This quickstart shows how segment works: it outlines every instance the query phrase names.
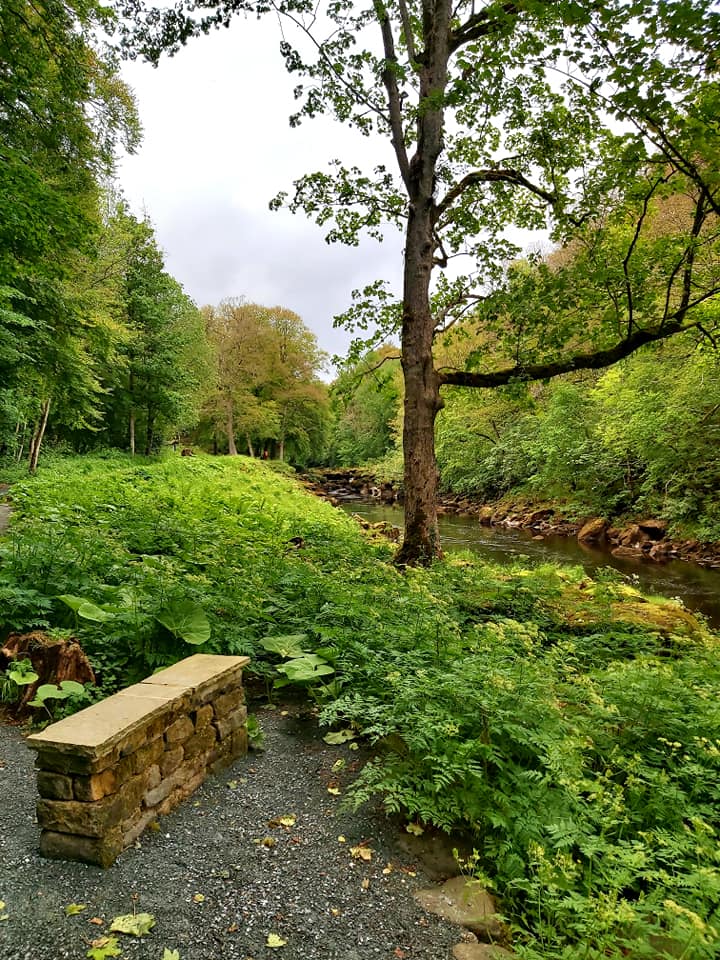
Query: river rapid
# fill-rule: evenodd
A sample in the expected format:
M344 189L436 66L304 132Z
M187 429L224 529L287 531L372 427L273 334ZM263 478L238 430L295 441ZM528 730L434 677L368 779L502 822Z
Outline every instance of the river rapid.
M600 568L611 567L620 571L635 585L647 594L680 599L689 610L702 614L715 629L720 629L720 572L677 560L664 563L653 561L618 558L598 545L581 543L574 537L550 535L535 539L532 531L480 524L475 516L442 515L438 518L444 551L470 550L493 562L511 562L527 558L534 562L553 562L573 566L580 565L591 575ZM385 521L402 529L404 512L401 506L357 499L344 499L339 506L349 514L356 514L371 522Z

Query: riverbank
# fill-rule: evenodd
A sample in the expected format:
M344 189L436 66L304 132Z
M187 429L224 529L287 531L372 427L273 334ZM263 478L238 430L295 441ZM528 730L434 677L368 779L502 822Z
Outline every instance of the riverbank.
M562 505L538 501L505 499L492 503L483 503L466 495L441 495L438 501L438 513L474 517L483 525L528 530L540 539L550 536L575 537L581 542L606 547L613 556L629 560L646 560L662 563L677 559L713 570L720 570L720 542L704 543L694 538L673 538L664 519L650 517L616 520L596 516L570 517ZM304 480L306 488L336 505L346 500L367 497L386 504L402 503L402 487L398 484L376 480L372 474L361 469L351 470L314 470Z
M677 602L645 597L625 579L603 571L591 578L578 566L451 555L427 569L396 570L388 542L369 542L355 522L260 462L244 458L189 458L141 463L121 456L74 458L13 486L11 537L0 538L1 630L25 631L43 624L79 640L101 682L86 693L97 698L191 652L248 654L256 687L275 700L288 682L319 711L320 725L344 751L332 762L324 792L359 811L383 808L410 834L436 829L467 836L472 854L460 866L497 893L511 943L526 960L553 960L582 951L608 960L653 955L647 946L661 939L696 960L715 960L720 940L716 891L720 883L715 838L720 830L720 663L718 638ZM226 914L205 908L224 879L204 875L205 832L181 850L177 878L189 874L196 889L178 888L189 915L222 925ZM225 848L237 825L234 815L218 829ZM284 914L280 873L271 916ZM145 871L133 892L144 894L153 877ZM396 945L385 942L377 956L391 958ZM355 766L369 742L373 761ZM253 957L271 955L254 938ZM172 847L151 846L176 863ZM333 945L332 960L353 956ZM271 809L267 821L294 811ZM294 775L280 771L281 787Z

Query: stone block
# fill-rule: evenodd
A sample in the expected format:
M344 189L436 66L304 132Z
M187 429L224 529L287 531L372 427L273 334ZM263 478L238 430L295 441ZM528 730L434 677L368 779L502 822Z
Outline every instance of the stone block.
M218 731L219 738L223 740L227 738L242 727L246 726L247 718L247 707L241 706L232 713L223 718L215 719L214 724Z
M186 716L182 716L169 726L165 733L165 739L168 744L187 741L193 734L195 729L191 720Z
M215 689L240 683L243 667L249 663L249 658L241 656L229 656L206 654L196 654L154 675L143 682L159 686L166 685L171 688L197 692L202 688L203 697L209 687L215 686Z
M210 723L214 715L213 704L206 704L195 711L194 721L196 731L198 732L206 728Z
M145 774L145 784L146 790L151 790L157 787L162 780L162 776L160 768L157 764L155 764L148 768Z
M164 738L160 737L139 748L134 754L133 773L142 773L150 766L158 762L165 750Z
M96 757L89 757L82 755L76 755L62 751L57 751L50 748L39 751L35 764L36 768L43 770L70 775L79 774L87 775L104 770L117 762L118 752L113 750L106 754Z
M121 758L133 753L147 741L147 726L143 725L125 737L120 739L117 745L119 752Z
M184 750L182 745L176 745L165 750L165 751L158 761L162 777L164 778L172 773L179 767L183 760L184 756Z
M216 741L216 732L213 726L209 726L197 733L184 744L184 752L185 760L191 760L211 750Z
M98 865L104 868L110 867L124 847L121 832L117 829L107 835L96 838L84 836L70 835L65 833L45 830L41 833L40 842L40 855L46 858L78 861Z
M127 847L133 844L141 835L150 823L154 822L158 816L158 812L154 809L148 809L138 816L128 819L122 826L123 846Z
M234 759L238 758L247 754L248 750L248 742L247 729L243 727L232 734L231 739L231 753Z
M235 758L232 753L232 744L231 739L219 742L215 749L211 751L207 759L209 771L214 774L218 773L231 764Z
M73 782L71 777L64 774L40 770L37 775L37 780L38 792L42 798L54 800L68 800L73 799Z
M74 798L79 801L86 802L94 802L117 792L119 785L116 768L111 767L101 773L88 776L75 775L74 780Z
M37 819L41 827L50 831L89 837L101 837L110 831L119 821L117 813L117 795L90 803L73 800L61 801L57 800L40 799L37 804Z
M159 785L147 791L144 796L144 803L147 808L153 808L165 800L176 787L175 774L161 781Z
M217 697L214 701L213 705L216 718L224 718L237 709L240 705L244 703L244 692L242 688L236 688L225 693Z

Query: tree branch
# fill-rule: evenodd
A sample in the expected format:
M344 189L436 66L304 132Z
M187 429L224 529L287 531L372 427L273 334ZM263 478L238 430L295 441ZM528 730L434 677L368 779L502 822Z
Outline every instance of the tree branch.
M554 206L558 201L558 196L529 181L523 174L518 171L510 169L485 169L471 172L455 185L435 207L435 216L436 222L465 191L480 183L495 182L503 182L523 187L549 204Z
M462 46L473 41L490 35L498 30L502 22L503 17L516 16L521 12L522 4L515 2L504 2L494 9L488 8L471 15L465 23L460 25L456 30L451 31L449 49L451 54L455 52Z
M397 81L396 70L398 63L389 15L387 11L380 2L376 0L375 9L380 25L382 34L385 59L385 64L382 75L383 80L388 96L389 118L392 145L394 149L403 181L407 190L410 191L410 165L407 153L403 128L400 94Z
M613 347L595 352L578 354L559 361L522 366L518 365L512 368L485 374L465 371L446 372L438 371L438 377L441 385L452 385L479 388L492 388L505 385L511 382L527 382L547 379L563 374L585 369L600 369L610 366L627 357L645 345L665 339L673 335L696 327L696 324L684 325L679 319L670 324L655 330L638 330Z
M406 46L410 62L414 66L417 62L413 33L406 0L399 0L399 5Z

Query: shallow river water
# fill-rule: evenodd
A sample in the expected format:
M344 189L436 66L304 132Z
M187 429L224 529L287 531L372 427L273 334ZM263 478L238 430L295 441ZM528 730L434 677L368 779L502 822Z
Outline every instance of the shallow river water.
M688 609L703 614L716 629L720 629L720 571L708 570L693 564L675 560L662 564L652 561L635 561L613 557L609 551L579 543L575 537L547 536L540 540L534 540L532 531L484 526L473 516L442 515L438 518L444 550L472 550L493 561L506 562L526 557L535 562L549 561L583 566L590 575L599 568L610 566L624 573L646 593L680 598ZM350 514L356 513L371 522L387 521L399 527L403 525L403 511L401 506L381 504L375 501L347 500L340 504Z

